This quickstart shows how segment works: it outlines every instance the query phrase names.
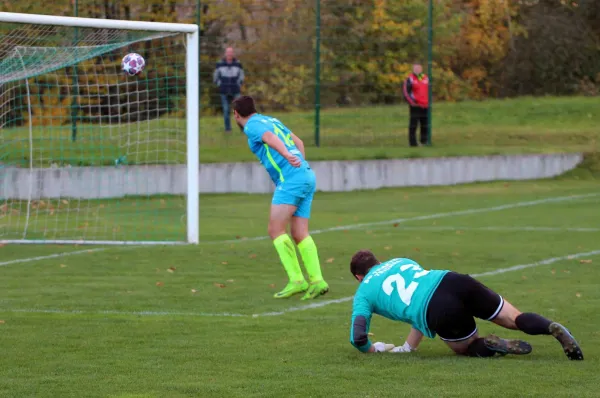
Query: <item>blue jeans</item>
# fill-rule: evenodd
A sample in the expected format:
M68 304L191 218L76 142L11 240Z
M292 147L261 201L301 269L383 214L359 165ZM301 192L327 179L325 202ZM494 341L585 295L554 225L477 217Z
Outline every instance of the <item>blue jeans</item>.
M238 93L238 94L231 95L221 94L221 98L222 106L224 121L224 126L226 131L231 131L230 114L231 110L230 109L230 105L233 100L241 96L242 95Z

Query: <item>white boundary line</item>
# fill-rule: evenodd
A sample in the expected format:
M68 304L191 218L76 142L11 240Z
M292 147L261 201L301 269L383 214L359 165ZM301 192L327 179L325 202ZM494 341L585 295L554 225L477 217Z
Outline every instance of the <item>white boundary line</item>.
M4 309L0 308L0 313L28 313L84 315L123 315L146 316L183 316L206 317L250 317L254 318L279 316L294 312L320 308L333 304L344 303L352 300L354 296L349 296L342 298L311 303L306 305L288 308L280 311L259 313L253 315L229 313L198 313L188 312L150 311L116 311L111 310L97 311L68 310L52 309ZM501 274L550 264L565 260L569 260L591 256L600 255L600 250L586 252L582 252L564 256L550 258L527 264L523 264L470 275L476 277L492 276Z
M77 251L65 252L42 256L32 257L28 258L16 259L3 262L0 262L0 267L2 267L14 264L31 262L36 261L54 258L66 257L68 256L89 253L98 252L103 251L108 249L106 248L97 248L95 249L89 249Z
M543 227L527 226L517 227L491 226L477 227L455 226L403 226L398 228L398 230L419 231L487 231L510 232L580 232L584 233L591 232L600 232L600 228L574 227ZM384 228L378 228L377 231L382 231Z
M549 198L531 201L519 202L491 207L439 213L429 215L405 218L401 218L384 221L346 225L310 231L312 235L343 230L349 230L383 225L441 218L490 212L549 203L561 202L600 196L600 193L588 193L590 194L575 195ZM116 246L112 247L108 247L68 252L58 253L49 255L18 259L2 262L0 262L0 267L6 266L14 264L31 262L48 259L64 257L74 255L104 251L118 247L120 249L138 247L136 246ZM267 240L271 238L267 236L254 237L242 239L213 241L201 241L200 244L223 244L238 243Z
M491 207L454 211L413 217L401 218L383 221L366 223L353 224L322 229L313 230L309 233L313 235L337 231L359 229L365 227L370 227L391 224L396 224L414 221L418 221L443 218L447 217L467 215L482 213L492 212L523 207L581 199L600 196L600 192L587 194L566 196L549 198L531 201L519 202ZM271 238L267 236L256 237L228 240L214 241L201 241L200 244L223 244L247 242L267 240Z

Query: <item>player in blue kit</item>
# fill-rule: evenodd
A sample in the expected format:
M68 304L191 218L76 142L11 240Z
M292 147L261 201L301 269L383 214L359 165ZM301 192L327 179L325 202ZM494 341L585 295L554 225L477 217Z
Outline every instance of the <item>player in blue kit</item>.
M309 233L308 226L312 203L316 188L316 177L305 157L304 143L278 120L258 113L252 97L242 96L233 101L234 116L237 123L247 137L250 149L266 169L275 185L275 190L272 201L268 231L288 276L289 280L285 288L273 296L277 298L286 298L299 293L304 293L302 300L313 299L328 292L329 288L322 275L317 248ZM309 283L304 277L297 258L294 244L286 232L289 223L291 235L297 245L309 277Z
M499 354L529 354L532 350L531 344L521 340L506 340L491 334L482 338L478 336L475 318L487 320L508 329L519 330L530 335L552 335L558 340L568 358L572 360L583 360L583 354L576 340L564 326L534 313L522 313L500 296L470 276L446 270L425 270L415 261L405 258L395 258L382 263L369 250L361 250L352 257L350 271L360 283L354 299L350 335L350 342L362 352L410 352L416 350L424 336L434 338L437 334L455 353L473 357L489 357ZM378 314L392 320L405 322L412 326L404 345L396 347L380 342L370 343L368 335L372 314Z

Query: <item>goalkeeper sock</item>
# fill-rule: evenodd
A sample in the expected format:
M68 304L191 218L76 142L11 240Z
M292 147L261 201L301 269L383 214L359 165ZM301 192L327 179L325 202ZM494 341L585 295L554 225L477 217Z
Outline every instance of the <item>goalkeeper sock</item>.
M305 280L301 270L298 260L293 242L287 234L284 234L274 239L273 243L278 253L283 266L287 273L290 282L300 282Z
M308 273L311 282L315 282L323 280L320 264L317 248L311 236L309 236L301 241L298 245L299 250L306 269Z
M547 335L551 334L550 329L551 321L540 315L533 313L522 313L516 317L515 322L517 328L527 334L532 335Z

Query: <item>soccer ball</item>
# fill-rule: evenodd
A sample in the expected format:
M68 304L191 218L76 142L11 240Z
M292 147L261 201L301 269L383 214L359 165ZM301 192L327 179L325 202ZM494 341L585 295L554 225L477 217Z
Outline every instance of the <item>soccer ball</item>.
M145 62L144 58L140 55L136 53L130 53L125 56L122 61L121 65L123 70L126 74L130 76L134 76L138 75L143 71L145 66Z

